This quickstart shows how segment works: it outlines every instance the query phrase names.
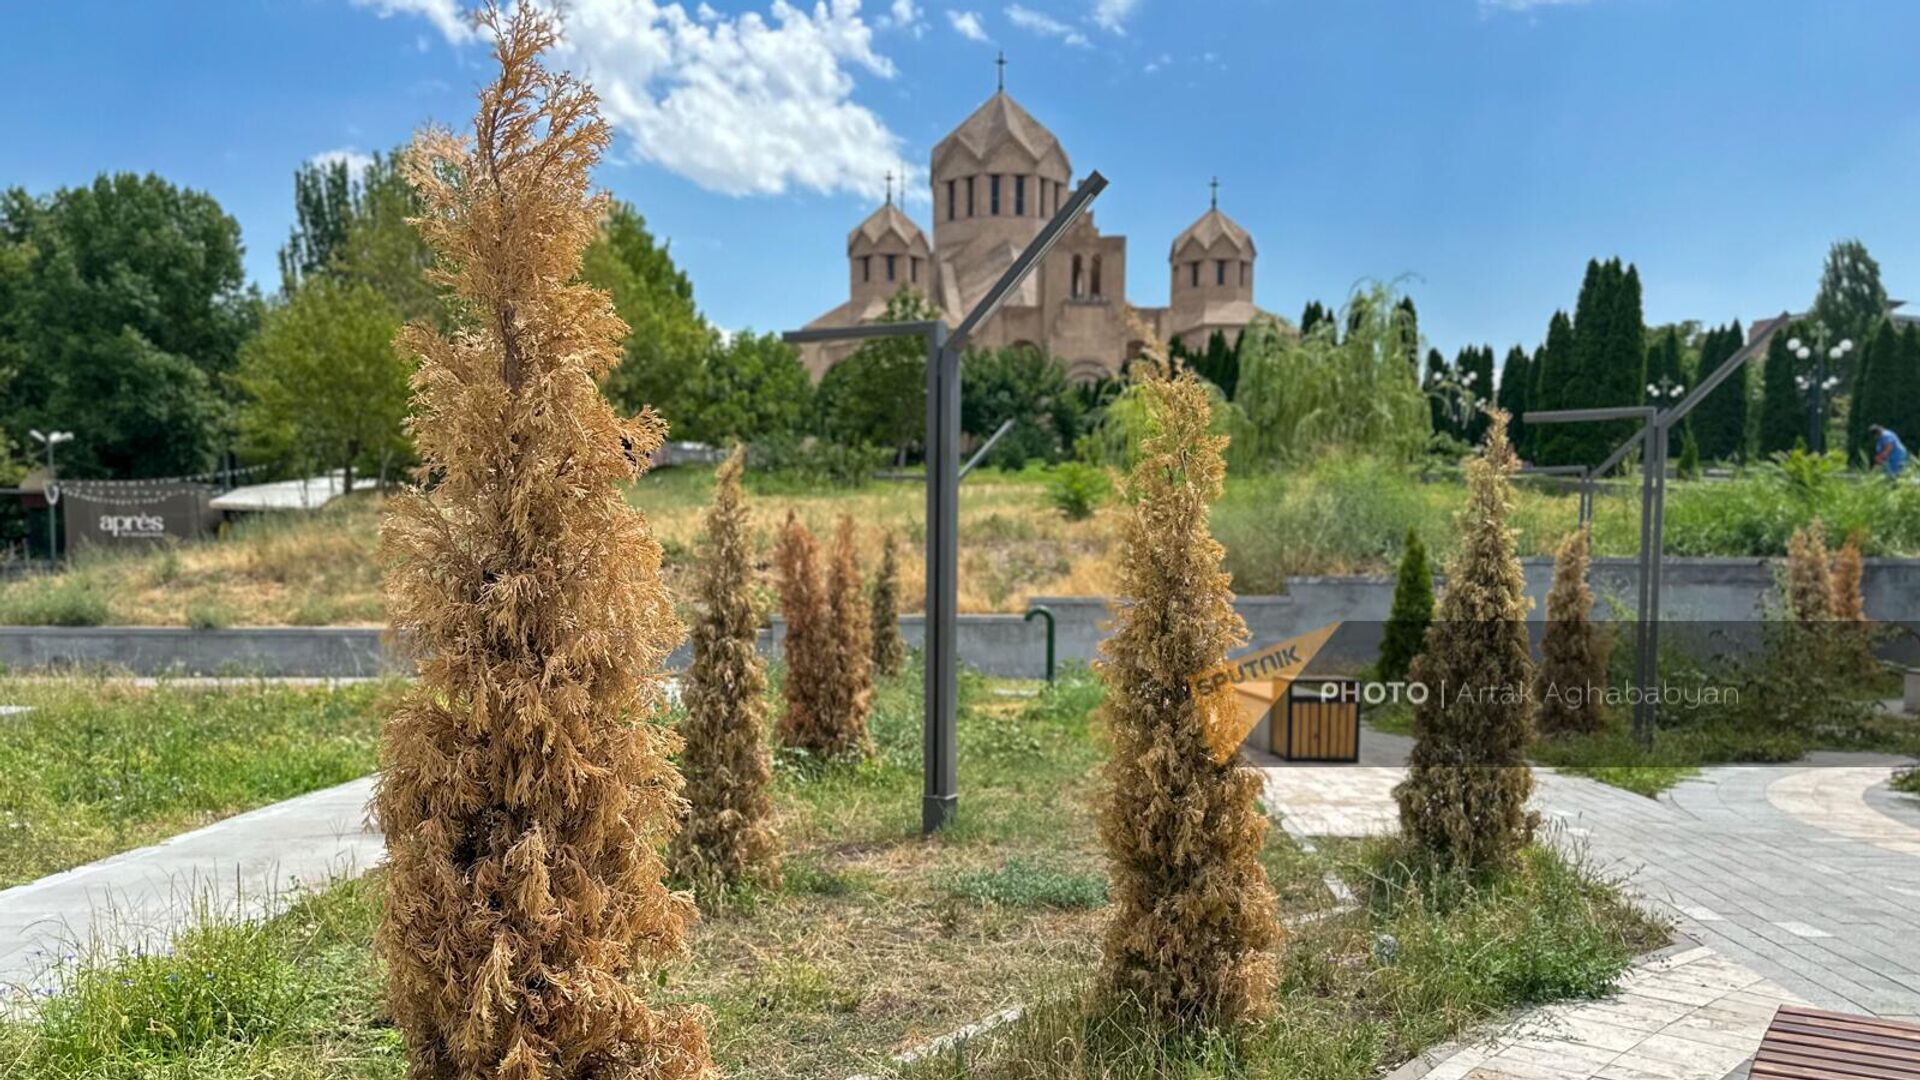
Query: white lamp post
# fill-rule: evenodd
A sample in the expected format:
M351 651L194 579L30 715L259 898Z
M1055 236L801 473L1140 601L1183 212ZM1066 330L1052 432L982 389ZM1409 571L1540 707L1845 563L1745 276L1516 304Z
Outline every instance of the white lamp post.
M55 467L55 446L73 440L73 433L65 431L53 431L45 432L35 429L29 432L32 438L46 447L47 472L44 493L48 506L48 558L50 562L56 560L57 532L54 507L59 495L54 485Z

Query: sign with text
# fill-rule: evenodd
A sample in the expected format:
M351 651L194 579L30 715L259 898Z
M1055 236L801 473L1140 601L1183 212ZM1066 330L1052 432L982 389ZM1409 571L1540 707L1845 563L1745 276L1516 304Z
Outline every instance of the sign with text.
M183 542L213 535L220 515L207 506L216 489L209 485L171 484L159 487L134 483L123 484L105 483L71 483L63 486L61 508L69 549L143 547L168 541Z

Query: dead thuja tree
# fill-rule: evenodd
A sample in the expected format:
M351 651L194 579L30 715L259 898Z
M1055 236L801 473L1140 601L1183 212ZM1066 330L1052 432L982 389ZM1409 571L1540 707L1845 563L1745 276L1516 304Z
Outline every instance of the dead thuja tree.
M872 586L870 609L871 613L872 667L877 676L892 676L899 673L906 660L907 650L899 628L899 578L897 537L889 530L884 537L881 563Z
M1830 578L1830 599L1841 660L1853 670L1864 675L1876 674L1879 666L1874 651L1874 629L1865 611L1864 596L1864 563L1858 534L1851 534L1832 558Z
M1798 623L1816 626L1830 622L1835 617L1831 570L1823 523L1816 521L1796 531L1789 537L1786 572L1786 597L1789 613Z
M1547 623L1542 642L1542 660L1534 687L1539 708L1535 727L1543 735L1592 733L1600 730L1605 720L1599 699L1606 686L1611 637L1590 618L1595 597L1588 581L1590 561L1590 530L1582 526L1564 539L1557 549L1553 582L1547 598Z
M837 525L826 578L829 627L829 663L827 713L832 722L831 754L861 756L869 750L868 721L873 696L871 618L866 600L864 579L859 566L854 522L843 514Z
M1519 464L1507 440L1507 413L1493 409L1483 449L1467 463L1468 504L1456 519L1460 545L1448 563L1438 611L1409 677L1428 691L1414 709L1414 745L1408 776L1395 790L1403 833L1412 845L1444 867L1480 869L1504 866L1531 837L1533 818L1525 808L1534 785L1524 755L1531 737L1532 669L1525 621L1529 607L1509 517L1513 502L1511 477Z
M1115 908L1104 946L1102 985L1114 999L1141 1007L1155 1023L1184 1028L1225 1025L1264 1013L1274 981L1275 899L1258 859L1268 822L1255 803L1261 781L1232 751L1216 761L1210 735L1237 705L1231 685L1197 691L1193 678L1220 665L1246 635L1221 564L1224 550L1209 531L1209 506L1223 490L1225 439L1209 434L1211 406L1206 387L1188 371L1171 378L1162 370L1138 384L1147 422L1138 457L1127 480L1118 575L1123 602L1115 609L1115 632L1103 645L1104 717L1112 738L1101 830L1108 854Z
M413 1078L548 1080L597 1077L701 1078L713 1071L699 1012L650 1006L645 974L681 952L694 907L665 887L662 849L684 804L661 716L660 666L682 633L660 575L661 550L642 515L621 496L665 435L651 411L623 420L603 400L594 381L619 361L627 330L605 295L577 281L580 262L605 202L589 193L589 173L609 139L589 89L539 62L556 29L535 4L480 13L500 71L482 95L471 139L431 129L418 140L407 169L424 207L418 229L442 260L434 278L459 297L468 319L448 335L422 324L404 330L401 343L421 361L413 380L413 429L428 485L396 497L383 529L388 609L396 635L417 653L419 675L384 730L377 809L387 840L386 902L378 936L392 1018L406 1040Z
M825 588L820 576L817 540L790 510L775 547L774 558L781 611L785 621L783 648L786 669L783 687L784 709L777 731L782 746L826 755L835 749L829 710L830 643L831 623Z
M674 876L693 885L706 898L744 884L770 888L779 886L779 841L772 822L772 773L764 739L766 675L756 645L759 621L753 598L752 537L741 485L744 451L737 448L717 471L715 497L706 519L705 552L698 581L692 639L693 658L685 679L682 768L686 778L689 813L671 849Z

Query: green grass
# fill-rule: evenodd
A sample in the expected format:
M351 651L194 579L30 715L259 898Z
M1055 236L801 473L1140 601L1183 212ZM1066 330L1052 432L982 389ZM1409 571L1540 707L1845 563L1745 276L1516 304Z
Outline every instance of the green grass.
M916 1065L911 1076L1303 1076L1359 1079L1507 1006L1603 991L1627 960L1658 937L1610 888L1541 850L1511 874L1469 881L1417 869L1390 846L1331 845L1305 853L1275 828L1264 857L1284 918L1325 910L1331 902L1322 874L1338 869L1367 899L1361 911L1304 925L1285 945L1275 1018L1236 1038L1160 1043L1120 1012L1104 1014L1082 1002L1104 927L1105 869L1094 825L1104 747L1091 713L1102 692L1083 667L1025 699L990 693L997 685L973 676L962 683L960 813L954 827L932 842L919 838L918 666L878 687L872 761L830 764L782 754L774 775L786 881L779 890L734 897L706 913L690 941L690 957L659 974L654 1000L707 1007L711 1044L726 1075L838 1080L855 1073L892 1073L892 1056L1017 1003L1033 1006L1028 1021L964 1050L965 1058ZM36 1016L0 1023L0 1075L25 1080L192 1078L199 1080L399 1080L403 1051L379 1004L380 967L370 947L382 897L379 874L308 898L263 927L210 923L163 957L95 956L64 971ZM1375 956L1379 933L1395 936L1396 957ZM1079 1071L1045 1060L1072 1049Z
M0 702L31 706L33 711L0 721L0 887L19 883L157 840L233 814L366 775L374 769L383 683L327 689L256 684L215 688L164 685L145 690L127 681L63 677L58 679L0 679Z
M907 1080L1200 1080L1206 1078L1357 1080L1377 1076L1424 1049L1519 1007L1606 994L1633 957L1666 941L1666 930L1628 906L1614 886L1544 847L1531 848L1510 872L1475 877L1437 871L1408 856L1394 841L1332 847L1321 857L1289 856L1283 863L1338 871L1361 892L1364 903L1356 913L1305 924L1286 945L1271 1017L1234 1032L1156 1030L1126 1004L1100 1000L1084 982L1065 982L1019 1021L903 1071Z

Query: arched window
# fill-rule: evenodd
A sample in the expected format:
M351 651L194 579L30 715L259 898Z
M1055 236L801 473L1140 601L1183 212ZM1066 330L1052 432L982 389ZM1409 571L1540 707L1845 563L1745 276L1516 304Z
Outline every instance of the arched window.
M1071 280L1070 293L1073 298L1080 298L1083 294L1083 263L1081 255L1076 254L1072 257L1071 268Z
M1227 259L1216 260L1216 285L1224 286L1226 283L1226 273Z
M975 183L976 177L970 175L966 180L966 209L968 218L975 216L975 193L976 187Z
M1091 261L1091 278L1090 291L1092 296L1097 298L1103 296L1102 285L1102 257L1098 254L1094 254Z
M910 279L912 284L918 284L919 280L919 268L921 261L918 257L910 257Z
M861 256L860 258L862 281L867 282L871 281L871 256Z
M946 184L948 218L950 222L956 219L956 181L949 179Z
M1196 260L1190 263L1190 286L1197 288L1199 283L1200 262Z
M1243 288L1249 284L1250 267L1250 263L1246 261L1240 261L1240 284Z
M1014 216L1026 216L1026 201L1027 177L1023 174L1014 176Z
M886 262L886 275L888 282L892 282L896 280L896 270L897 256L893 254L888 254L885 256Z

